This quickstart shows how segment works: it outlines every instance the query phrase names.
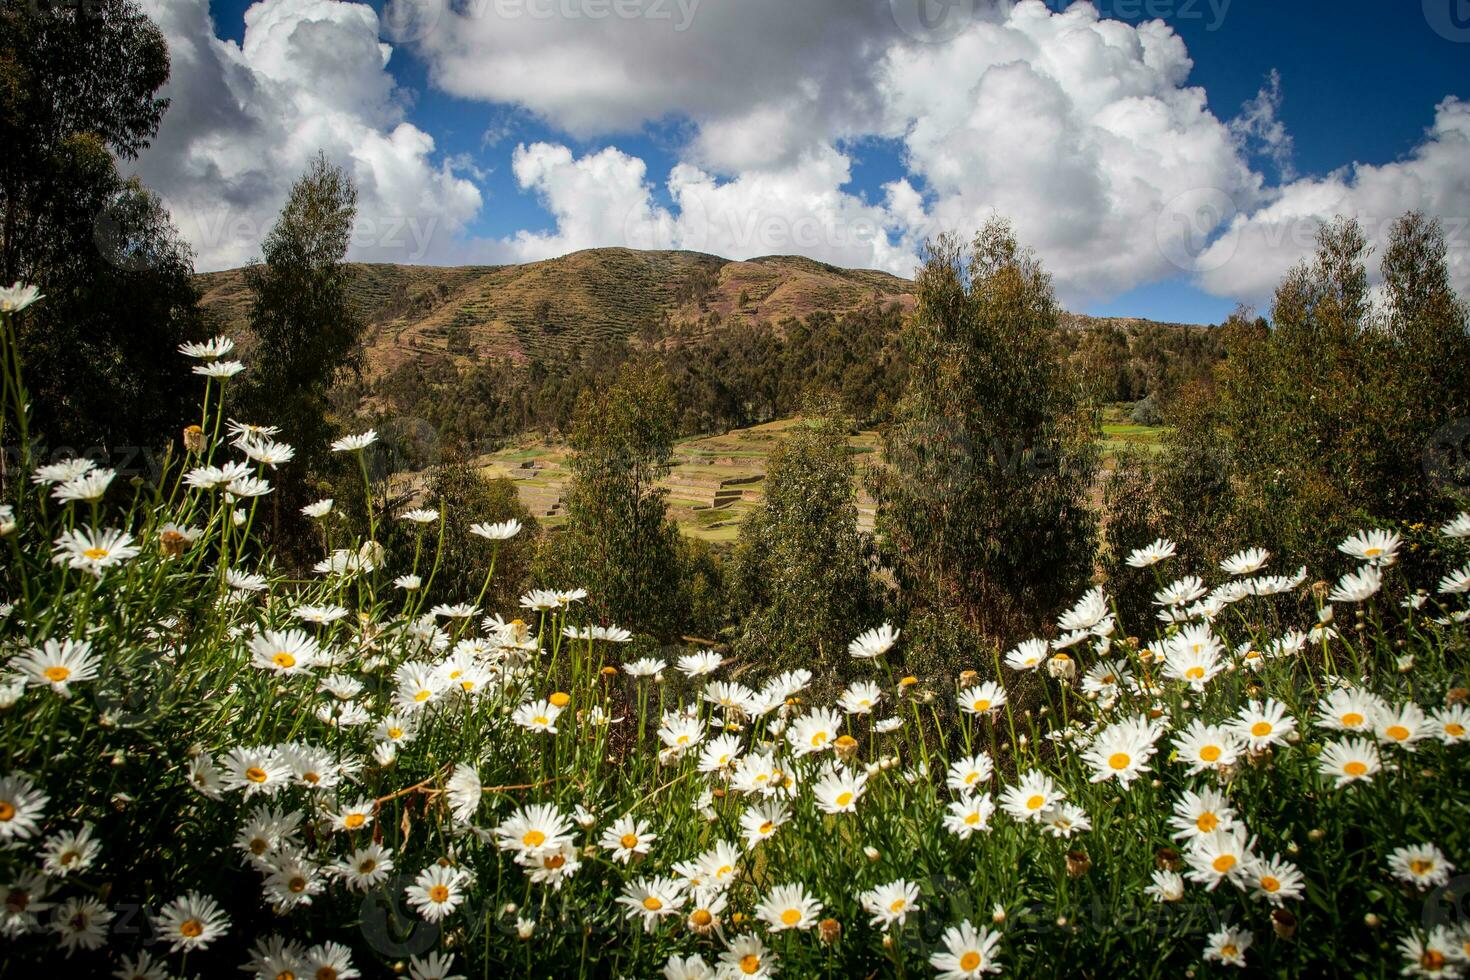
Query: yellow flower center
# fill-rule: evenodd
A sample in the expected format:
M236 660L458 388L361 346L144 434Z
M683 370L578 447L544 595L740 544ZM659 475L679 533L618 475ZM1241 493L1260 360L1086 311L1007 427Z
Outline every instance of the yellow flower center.
M1353 760L1345 764L1344 771L1348 775L1356 777L1360 777L1366 774L1368 770L1367 766L1363 761Z
M82 553L84 557L90 560L99 561L108 557L109 553L107 549L100 547L93 547L87 549Z
M1120 771L1127 768L1131 763L1131 757L1126 753L1122 752L1118 752L1111 755L1108 760L1109 767L1116 771Z
M343 825L349 829L357 829L364 825L366 818L364 814L358 813L349 813L344 818Z
M739 964L740 969L743 974L748 975L756 973L760 968L760 958L754 954L747 954L740 959Z
M523 835L522 840L523 845L530 847L538 847L545 843L546 837L544 833L538 830L533 829L528 831Z
M186 938L197 938L204 932L203 925L198 919L188 919L179 926L179 933Z
M1348 728L1355 728L1361 726L1365 720L1363 715L1357 712L1350 711L1340 716L1340 722L1343 727Z
M278 651L272 658L272 662L278 667L284 669L288 669L296 665L296 658L288 652L284 651Z
M905 898L900 898L893 901L889 906L890 912L895 913L903 911L907 907L907 902Z
M978 952L971 950L963 954L958 962L962 971L973 971L981 964L981 957Z
M414 694L414 701L421 703L428 700L432 695L432 691L426 689L422 689Z
M397 727L391 727L387 729L387 733L390 739L396 740L402 737L404 733L404 729Z
M979 824L980 820L980 813L972 811L964 816L964 823L969 826L974 826Z
M1270 734L1273 730L1272 726L1269 722L1262 720L1253 724L1250 730L1252 735L1256 737L1264 737Z
M1237 862L1236 856L1229 854L1222 854L1212 861L1212 867L1217 873L1224 874L1231 870Z
M1444 968L1446 960L1445 956L1437 950L1429 949L1424 952L1420 959L1421 966L1428 970L1438 971Z
M16 814L16 809L14 805L7 801L0 800L0 822L8 822L14 818Z
M70 677L72 672L69 668L59 665L45 668L44 675L49 682L56 683L62 683Z
M1384 731L1388 736L1394 740L1401 741L1408 739L1410 734L1409 730L1405 727L1401 725L1391 725Z
M1420 859L1414 859L1409 862L1409 867L1412 873L1418 876L1422 876L1426 875L1432 871L1434 867L1434 862L1430 860Z
M250 767L245 770L245 776L248 781L259 784L266 782L268 778L268 774L264 769L257 767Z
M850 792L845 791L838 795L835 801L838 806L843 807L848 806L852 801L854 795Z
M1260 881L1260 887L1265 891L1269 893L1274 893L1278 891L1281 886L1278 879L1269 875L1264 875Z
M1445 733L1454 738L1459 738L1464 736L1466 732L1465 726L1457 723L1451 722L1444 726Z
M963 782L967 785L973 785L978 779L981 774L977 771L971 771L965 775Z
M783 924L787 926L793 926L800 921L801 917L800 911L794 908L789 908L780 913L780 919Z
M307 886L307 882L305 878L300 876L294 876L288 882L288 890L297 894L304 892Z
M710 925L714 919L712 915L707 909L698 909L691 914L690 919L693 924L700 927L705 927Z
M1045 801L1044 796L1037 794L1028 798L1025 805L1027 809L1033 811L1038 810L1043 806Z
M539 715L532 718L533 724L545 726L550 724L549 718L543 715Z
M1206 762L1214 763L1221 757L1222 751L1220 747L1213 745L1207 745L1202 748L1199 753L1199 757Z
M377 866L376 860L371 858L366 858L359 864L358 869L360 875L367 875L376 870Z
M650 911L658 911L663 908L663 904L661 900L655 896L650 895L643 900L642 904L644 908Z
M566 707L570 701L570 695L564 692L556 692L551 694L548 700L554 706L561 708Z
M619 842L624 849L634 849L639 843L639 839L637 835L631 833L622 835Z
M1199 830L1204 833L1208 833L1217 827L1219 822L1217 816L1211 812L1206 812L1199 815L1196 821L1196 825Z
M322 966L317 971L315 975L316 980L337 980L338 976L338 972L333 968L329 966Z
M447 901L449 897L449 890L446 885L438 884L431 887L428 891L428 896L430 900L436 903L443 903Z
M1186 672L1186 676L1188 679L1195 680L1203 678L1205 674L1204 668L1199 666L1192 666Z
M1383 553L1383 549L1378 547L1369 547L1363 551L1364 556L1370 558L1377 557Z
M1229 958L1237 955L1238 949L1236 945L1227 943L1221 947L1221 953L1222 957Z
M758 829L758 833L763 836L770 834L773 829L773 824L770 820L762 823Z
M972 707L975 712L983 712L989 709L991 703L989 699L978 699L973 703Z
M823 731L819 731L812 736L811 741L811 745L815 747L819 747L825 744L828 739L828 733Z

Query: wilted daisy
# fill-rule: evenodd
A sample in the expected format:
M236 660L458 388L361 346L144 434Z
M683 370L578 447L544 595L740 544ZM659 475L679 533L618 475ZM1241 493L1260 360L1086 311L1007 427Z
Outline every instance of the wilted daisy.
M515 536L523 529L520 521L512 519L496 523L476 523L471 525L469 529L472 534L490 541L505 541Z
M948 927L941 938L946 950L931 955L928 962L938 972L939 980L971 980L984 974L1001 972L1001 967L996 958L995 947L1000 943L1001 933L982 927L978 930L967 920L963 920L956 926Z
M654 877L625 884L623 893L615 901L625 907L625 913L630 921L640 921L647 932L653 932L661 918L680 915L684 886L678 879L667 877Z
M160 940L169 943L172 952L191 951L205 948L228 931L229 921L214 899L194 891L190 891L162 908L153 918L155 933Z
M70 684L97 679L100 658L92 653L90 642L82 641L47 639L40 648L31 648L13 662L13 666L33 686L48 686L56 693L64 697L70 696Z
M1176 554L1176 547L1174 543L1164 538L1159 538L1149 545L1132 551L1126 560L1126 564L1135 568L1143 568L1150 567Z
M1421 889L1440 886L1446 883L1455 866L1448 861L1442 851L1433 843L1400 846L1388 854L1387 863L1390 872L1401 880Z
M1152 872L1151 879L1152 883L1143 890L1157 903L1176 902L1183 898L1184 890L1184 878L1176 872L1160 869Z
M1343 602L1356 603L1364 601L1376 594L1382 587L1382 574L1376 566L1368 565L1356 571L1343 576L1327 598L1331 602Z
M84 528L65 531L55 541L52 562L68 567L83 570L100 577L106 569L130 560L140 554L140 549L133 544L133 536L117 529Z
M356 452L366 449L377 441L377 433L370 429L363 433L351 435L335 440L330 447L332 452Z
M457 763L454 768L450 778L445 785L445 794L455 821L462 824L469 823L478 809L483 799L483 792L481 780L473 767L464 763Z
M1238 967L1245 967L1245 952L1253 942L1253 934L1249 931L1225 926L1214 932L1207 938L1204 959Z
M49 797L25 774L11 774L0 779L0 843L26 839L36 834Z
M651 844L657 839L657 835L649 832L649 824L645 821L637 820L630 815L626 815L619 818L602 833L600 845L611 852L612 860L625 864L630 863L634 858L646 855Z
M1271 745L1283 744L1287 736L1296 729L1296 718L1287 715L1285 705L1268 697L1264 703L1253 701L1239 711L1231 724L1232 729L1251 751L1259 751Z
M965 714L983 715L1004 705L1007 699L1004 689L996 682L988 681L959 692L957 698L959 706Z
M1005 662L1007 666L1015 670L1024 671L1034 670L1039 667L1045 662L1050 651L1050 644L1046 639L1033 638L1024 641L1015 648L1006 654Z
M1089 781L1099 782L1115 777L1125 788L1150 768L1148 762L1156 752L1155 743L1162 733L1162 727L1141 716L1115 723L1102 730L1084 752L1082 757L1094 769Z
M1221 570L1233 576L1251 575L1263 568L1270 558L1270 552L1260 548L1251 548L1239 552L1224 560L1220 564Z
M1006 788L1001 797L1001 806L1009 816L1019 821L1041 821L1044 811L1063 799L1064 795L1046 773L1034 770L1022 773L1017 784Z
M885 623L880 626L869 630L861 634L849 644L848 653L853 659L873 659L881 656L888 652L896 642L901 632L889 623Z
M827 773L812 786L813 794L818 808L829 814L848 813L855 812L858 800L864 795L868 777L865 772L856 774L845 771Z
M435 863L419 873L413 884L406 887L404 891L409 904L427 921L436 922L448 916L465 900L468 881L466 872L448 865Z
M1326 745L1318 759L1318 767L1322 775L1332 779L1336 788L1341 788L1355 781L1371 781L1372 777L1382 769L1377 745L1367 739L1348 738Z
M1379 567L1389 566L1396 562L1398 550L1402 543L1398 534L1382 530L1360 530L1339 544L1337 550L1358 560Z

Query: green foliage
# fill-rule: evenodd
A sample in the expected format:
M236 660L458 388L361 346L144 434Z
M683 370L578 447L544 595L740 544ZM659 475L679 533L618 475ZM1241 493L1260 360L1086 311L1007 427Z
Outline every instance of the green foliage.
M681 588L681 547L677 527L666 514L665 492L655 485L669 470L675 432L673 393L667 377L652 365L628 364L609 387L585 390L579 399L569 438L571 479L564 499L568 520L563 530L547 536L536 577L543 585L569 589L590 582L601 583L592 607L603 623L637 623L658 638L675 637L687 621L687 596Z
M920 605L949 605L988 635L1033 628L1085 582L1090 571L1096 520L1087 500L1097 464L1093 419L1082 409L1077 390L1055 355L1057 312L1049 278L1033 255L1019 246L1005 223L997 221L985 227L967 250L949 236L935 243L917 281L918 309L904 336L909 382L884 441L885 467L873 471L872 491L879 504L879 527L908 596Z
M247 380L242 404L252 417L271 417L297 450L290 472L297 477L325 469L335 429L329 415L329 393L334 383L359 363L362 322L350 307L347 294L348 274L343 264L356 211L357 193L348 174L319 155L292 187L277 222L263 243L263 261L248 268L246 279L252 296L250 327L257 344L254 369Z
M22 341L29 370L33 433L53 446L115 454L164 444L188 412L193 386L188 375L177 370L177 344L201 336L190 250L180 239L156 196L119 174L115 159L133 159L154 136L168 101L156 96L170 73L164 36L131 0L99 0L78 4L12 2L0 14L0 191L0 279L6 284L22 280L39 286L49 299L23 320Z
M1412 213L1395 224L1383 261L1387 309L1376 313L1369 303L1365 239L1356 223L1342 218L1321 230L1316 258L1295 268L1278 287L1269 331L1236 317L1228 341L1228 356L1218 372L1215 404L1182 413L1162 464L1171 471L1219 470L1222 486L1190 501L1178 496L1183 480L1165 480L1158 495L1196 513L1177 533L1199 532L1201 541L1246 540L1304 560L1330 551L1337 540L1361 523L1393 516L1411 523L1436 519L1449 511L1444 487L1426 472L1426 452L1433 446L1436 432L1470 416L1470 345L1466 307L1449 286L1445 243L1438 225Z
M768 667L784 669L803 667L833 678L847 672L846 645L858 631L876 625L881 609L880 595L871 573L876 560L870 538L858 531L853 462L846 445L848 427L843 421L821 416L807 418L798 424L770 458L763 503L744 521L731 563L731 607L741 619L736 649Z
M481 607L500 609L512 608L529 583L540 526L521 502L513 481L503 478L487 479L471 460L456 452L448 452L444 460L432 470L427 488L427 504L441 511L444 525L439 567L425 601L432 603L460 601L479 592L490 571L491 557L495 555L494 575ZM500 522L517 519L524 526L520 534L495 546L469 532L471 524Z

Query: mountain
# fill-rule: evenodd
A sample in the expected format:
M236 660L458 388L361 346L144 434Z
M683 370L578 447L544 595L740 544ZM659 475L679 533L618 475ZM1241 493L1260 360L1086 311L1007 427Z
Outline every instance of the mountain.
M627 336L643 326L662 323L695 331L737 321L775 321L825 311L839 314L871 303L913 305L912 282L879 271L842 269L798 256L770 256L739 262L697 252L599 248L523 265L447 267L352 263L354 302L370 326L367 361L374 372L388 369L408 358L490 356L559 360L596 341ZM223 329L238 333L246 322L249 296L241 269L199 275L203 306L217 317Z

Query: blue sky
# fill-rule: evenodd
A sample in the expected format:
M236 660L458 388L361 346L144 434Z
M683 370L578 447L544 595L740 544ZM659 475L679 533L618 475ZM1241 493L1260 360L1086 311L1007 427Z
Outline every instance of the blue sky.
M1416 155L1436 121L1436 106L1450 96L1470 101L1470 37L1438 34L1420 3L1297 4L1236 0L1221 10L1202 0L1099 0L1098 13L1137 26L1147 20L1139 11L1171 12L1164 20L1186 46L1194 65L1182 87L1202 86L1210 114L1227 125L1277 72L1280 99L1272 105L1272 121L1290 138L1290 152L1243 142L1237 164L1247 168L1262 188L1230 191L1242 213L1266 215L1274 197L1288 185L1305 199L1311 182L1351 164L1388 165ZM678 210L667 179L680 161L696 163L717 183L742 180L742 166L761 170L761 162L736 164L693 151L702 130L732 117L727 109L632 113L631 122L592 127L528 89L521 104L494 96L515 87L500 77L483 82L475 73L473 53L449 38L434 44L396 44L387 71L398 88L391 99L405 121L434 140L429 169L449 159L480 196L479 208L465 206L455 240L464 243L463 262L501 256L498 245L525 233L539 237L510 256L531 258L565 245L601 243L566 231L564 216L547 202L566 166L553 161L541 183L518 176L512 163L517 147L545 144L569 149L573 167L607 149L612 163L641 161L650 208ZM1086 248L1044 229L1036 235L1044 261L1078 248L1075 269L1060 258L1062 298L1087 312L1218 323L1240 299L1259 302L1275 268L1239 270L1233 278L1211 269L1198 272L1165 269L1111 285L1106 273L1090 274ZM882 208L892 183L906 179L935 214L971 214L956 202L947 211L930 179L937 169L915 165L925 151L874 124L871 132L831 134L822 147L846 161L852 179L831 191L850 196L847 206ZM246 1L223 0L208 5L215 33L222 40L243 42ZM303 4L325 0L270 0L279 4L296 3L292 16L307 18ZM431 261L457 261L455 248L446 245ZM1009 213L1007 195L999 195L984 206ZM1106 259L1110 245L1104 239L1093 244L1098 257ZM545 71L565 73L565 67L552 59ZM917 56L941 57L938 46Z

